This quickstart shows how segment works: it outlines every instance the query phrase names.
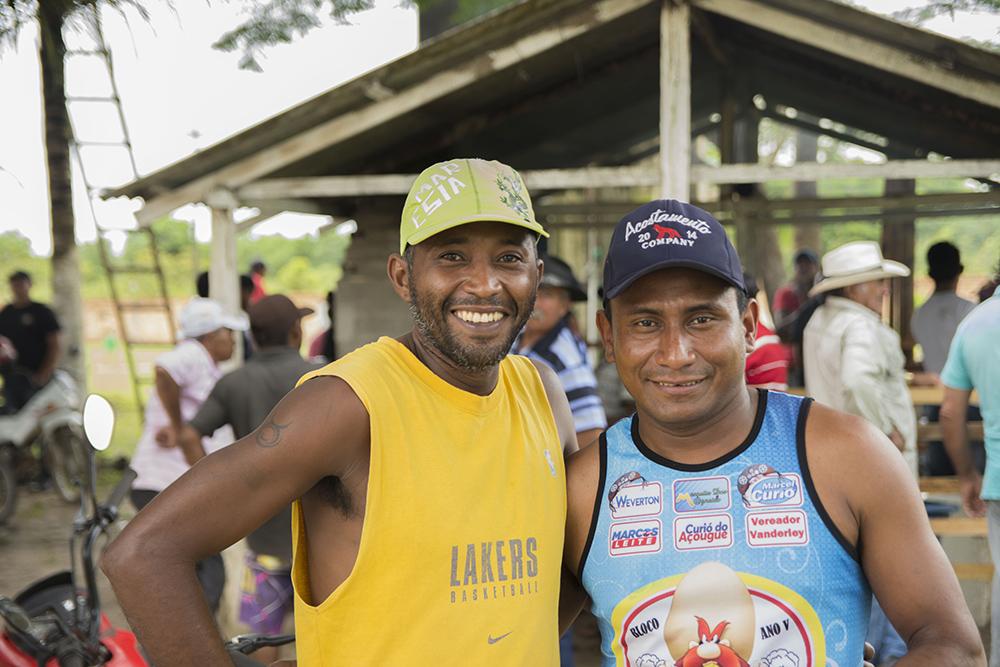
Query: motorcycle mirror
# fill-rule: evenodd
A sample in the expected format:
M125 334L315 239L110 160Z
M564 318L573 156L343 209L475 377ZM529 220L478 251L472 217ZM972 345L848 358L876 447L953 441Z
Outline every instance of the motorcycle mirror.
M97 394L89 394L85 402L83 412L84 431L92 447L100 452L107 449L110 444L115 419L113 408L106 398Z

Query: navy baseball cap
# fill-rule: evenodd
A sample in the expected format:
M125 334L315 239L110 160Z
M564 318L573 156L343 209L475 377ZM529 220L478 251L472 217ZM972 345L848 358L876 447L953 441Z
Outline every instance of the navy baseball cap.
M656 200L639 207L622 218L615 227L604 264L604 299L609 300L619 295L640 277L664 268L679 267L695 269L718 277L746 293L740 260L722 225L707 212L692 205L674 200Z

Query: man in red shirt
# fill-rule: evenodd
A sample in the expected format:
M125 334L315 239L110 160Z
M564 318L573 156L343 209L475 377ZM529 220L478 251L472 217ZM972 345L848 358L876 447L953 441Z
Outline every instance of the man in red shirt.
M745 375L748 386L783 391L788 390L788 378L789 366L793 357L793 351L789 345L784 344L772 328L773 324L762 314L757 323L756 336L753 349L747 356ZM744 282L750 295L757 294L758 286L755 277L748 272L744 272Z

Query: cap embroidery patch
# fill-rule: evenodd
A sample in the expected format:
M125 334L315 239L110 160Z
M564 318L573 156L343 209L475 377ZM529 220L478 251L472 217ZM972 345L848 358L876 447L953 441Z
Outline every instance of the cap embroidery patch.
M513 210L526 221L531 221L529 208L523 196L523 187L521 183L518 179L513 179L506 175L499 175L496 181L497 186L502 193L500 201Z
M426 221L427 217L421 217L421 211L427 216L458 194L466 187L466 183L454 176L461 168L457 163L444 163L440 165L441 173L430 174L430 183L423 184L415 194L413 199L420 204L420 209L416 209L411 217L415 228L419 229Z

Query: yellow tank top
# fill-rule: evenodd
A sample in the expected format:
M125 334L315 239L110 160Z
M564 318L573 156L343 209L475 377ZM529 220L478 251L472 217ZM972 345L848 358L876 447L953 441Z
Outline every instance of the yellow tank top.
M293 575L298 666L304 667L372 665L551 666L559 664L557 611L566 506L562 447L540 376L527 358L512 355L501 362L498 384L488 397L461 391L434 374L398 341L384 337L301 379L300 383L319 375L339 376L351 386L370 414L371 454L365 517L357 560L349 577L324 601L310 601L306 544L308 537L299 502L293 505Z

